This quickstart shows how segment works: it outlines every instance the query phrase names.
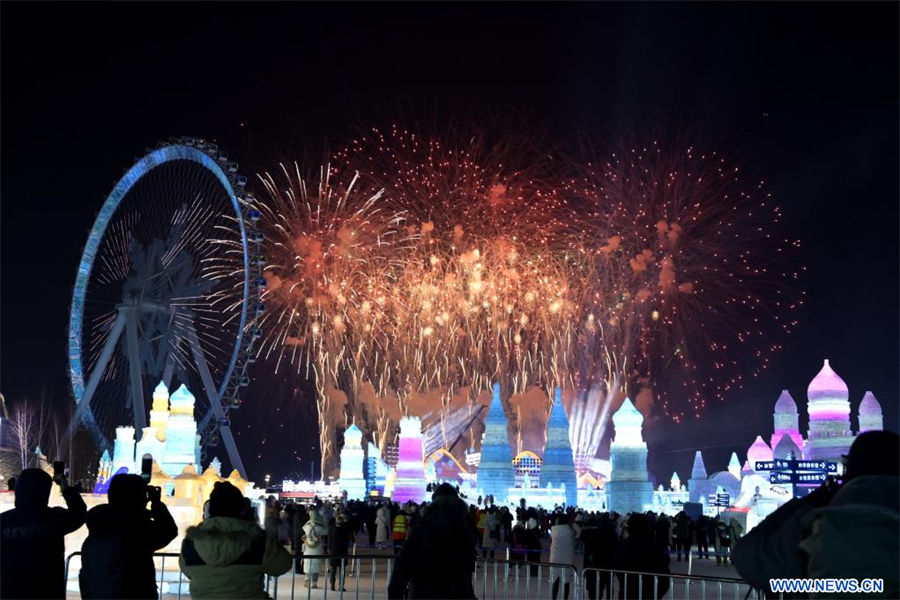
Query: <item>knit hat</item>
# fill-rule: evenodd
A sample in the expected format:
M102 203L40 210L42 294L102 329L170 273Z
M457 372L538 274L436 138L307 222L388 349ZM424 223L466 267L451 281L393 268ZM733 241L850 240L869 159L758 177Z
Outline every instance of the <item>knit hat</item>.
M900 436L890 431L868 431L859 435L853 443L846 458L844 480L848 481L856 477L870 475L900 475Z
M241 518L245 508L245 504L243 495L238 488L229 482L225 481L220 481L215 483L212 491L209 497L209 517L224 517Z

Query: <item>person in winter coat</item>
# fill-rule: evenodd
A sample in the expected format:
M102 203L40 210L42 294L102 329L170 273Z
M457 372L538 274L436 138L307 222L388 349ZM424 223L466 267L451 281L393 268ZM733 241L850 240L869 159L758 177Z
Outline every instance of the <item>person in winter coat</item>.
M541 552L542 550L541 535L536 518L530 516L526 522L526 546L528 550L527 555L527 559L530 564L530 574L535 577L538 573L538 565L541 561Z
M15 489L15 508L0 514L0 594L0 598L62 598L66 596L64 574L64 536L78 529L85 522L86 506L78 490L67 486L65 479L60 475L55 480L60 486L67 508L56 507L50 508L48 502L53 481L49 475L40 469L25 469L19 477Z
M455 488L446 483L439 486L432 495L432 504L427 507L418 524L407 540L404 551L397 556L388 588L389 600L412 599L458 599L471 600L475 598L472 581L477 553L473 528L469 525L466 505L458 496Z
M526 558L527 547L526 542L526 529L525 525L521 520L517 520L513 527L508 541L509 545L509 560L515 562L524 562Z
M368 538L369 546L374 547L376 543L376 533L377 529L376 522L376 509L370 505L365 505L363 508L363 517Z
M589 599L602 598L605 594L611 597L611 577L610 573L614 566L615 562L617 540L614 522L609 519L607 515L603 515L600 520L598 526L590 532L584 542L585 546L584 563L585 568L598 569L598 571L585 571L584 575L586 588Z
M727 564L730 556L730 551L732 544L732 528L723 520L718 516L712 520L715 526L715 551L717 564Z
M492 506L484 513L485 517L483 521L482 536L482 558L486 558L489 556L492 560L495 556L495 549L498 540L500 523L496 513L496 508Z
M744 528L738 519L731 517L729 521L729 527L731 530L731 541L732 547L736 544L743 534Z
M390 522L391 524L390 509L383 503L376 512L376 543L379 548L384 548L390 536Z
M308 520L308 514L305 508L301 504L296 504L291 519L292 534L291 535L291 544L295 561L294 568L296 574L304 574L303 563L303 546L302 541L303 531L303 527Z
M161 488L147 485L139 474L118 474L111 480L108 490L108 504L93 507L87 514L86 521L89 533L82 547L82 568L79 576L80 590L83 598L158 598L153 553L169 544L178 534L177 526L161 498ZM150 510L145 509L149 500Z
M182 544L179 562L182 571L190 581L190 594L192 598L202 599L239 598L267 598L264 583L264 575L278 576L288 571L292 563L291 555L278 543L277 539L243 516L244 503L242 493L229 482L217 482L210 495L209 518L194 527L188 527Z
M407 536L407 531L408 517L405 511L402 508L393 519L392 537L395 554L399 554L402 550Z
M895 433L884 431L870 431L858 435L848 453L843 486L828 482L803 498L793 499L779 508L741 538L732 549L733 562L740 576L757 589L770 591L769 580L774 578L845 577L861 578L872 577L884 579L884 598L900 598L898 587L898 516L898 473L900 469L900 439ZM865 597L879 597L876 593Z
M303 527L303 551L305 555L321 555L325 553L324 539L328 532L328 529L317 509L311 508L308 513L309 519ZM306 587L318 588L319 571L322 566L322 558L305 558L304 563L304 569L306 573Z
M696 543L698 547L698 558L709 558L709 533L710 527L709 523L710 519L701 513L694 524L694 530L696 539Z
M507 506L502 506L499 513L500 527L501 536L500 541L508 544L510 539L514 520L512 515Z
M622 571L636 571L648 574L642 576L619 574L619 598L631 600L636 599L648 600L665 596L669 587L669 578L664 576L656 578L655 586L653 574L669 575L668 556L663 546L655 540L650 520L647 515L639 513L630 514L626 525L628 536L618 544L616 560L616 569Z
M330 576L330 587L332 591L338 591L335 587L337 577L340 576L340 591L345 591L344 586L346 575L347 559L342 557L349 555L351 540L353 536L352 526L346 512L342 511L335 514L334 523L330 528L329 537L331 543L330 554L337 556L329 558Z
M574 566L575 558L576 532L568 522L566 514L558 514L550 531L551 538L550 555L549 563L570 565ZM550 578L552 582L552 598L556 599L561 581L564 585L563 599L567 599L569 595L571 573L569 569L558 567L550 567Z
M686 513L682 510L674 517L673 538L677 558L676 560L681 562L683 553L686 561L690 559L692 530L692 522Z

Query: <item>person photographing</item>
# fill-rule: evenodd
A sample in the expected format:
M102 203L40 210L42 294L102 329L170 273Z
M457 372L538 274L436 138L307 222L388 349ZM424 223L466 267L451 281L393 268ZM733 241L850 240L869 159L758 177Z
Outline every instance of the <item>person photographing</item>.
M84 525L87 509L78 488L69 486L63 468L56 467L53 477L39 469L33 468L24 470L17 479L15 490L15 508L0 515L0 598L65 598L66 586L64 571L65 536ZM47 506L53 482L59 486L67 508ZM40 577L34 577L33 573L40 573Z

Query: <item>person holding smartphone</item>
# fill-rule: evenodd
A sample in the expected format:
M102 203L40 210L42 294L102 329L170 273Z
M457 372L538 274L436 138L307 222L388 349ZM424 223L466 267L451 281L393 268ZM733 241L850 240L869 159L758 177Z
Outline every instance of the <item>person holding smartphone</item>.
M55 463L55 473L53 478L42 470L34 468L24 470L18 478L15 490L15 508L0 515L0 598L65 598L66 586L64 578L64 537L84 525L87 508L78 489L68 486L62 463ZM47 506L53 482L60 486L67 508Z
M177 525L161 499L161 488L148 485L141 476L132 474L118 474L111 480L108 491L108 504L94 507L88 513L86 518L89 534L82 547L82 568L79 578L82 598L158 598L153 553L169 544L178 534Z

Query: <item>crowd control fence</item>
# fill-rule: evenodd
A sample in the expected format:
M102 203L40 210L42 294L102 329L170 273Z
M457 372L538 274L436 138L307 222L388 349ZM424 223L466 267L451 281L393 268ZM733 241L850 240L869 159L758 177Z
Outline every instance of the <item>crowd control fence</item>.
M568 590L568 600L595 600L619 598L622 590L625 598L688 600L762 600L765 596L740 579L645 573L641 572L588 568L578 571L573 565L549 563L478 558L473 576L473 589L478 600L548 600L554 597L554 581L558 587L556 598L563 599ZM289 572L277 577L267 576L264 583L267 594L273 599L310 600L387 600L387 587L394 567L394 556L389 554L361 554L340 556L324 555L304 555L303 559L319 561L321 566L316 587L312 587L312 579L298 572L296 557ZM161 600L190 598L189 581L180 569L177 553L154 553L156 579ZM81 552L73 552L65 560L65 575L70 593L78 591L78 573L81 567ZM330 590L330 572L332 562L337 565L336 590Z
M586 568L581 571L581 591L583 600L594 600L618 598L641 598L654 599L661 598L675 600L764 600L765 596L761 591L752 589L743 579L692 576L676 574L658 574L632 571ZM625 593L620 596L622 589Z

